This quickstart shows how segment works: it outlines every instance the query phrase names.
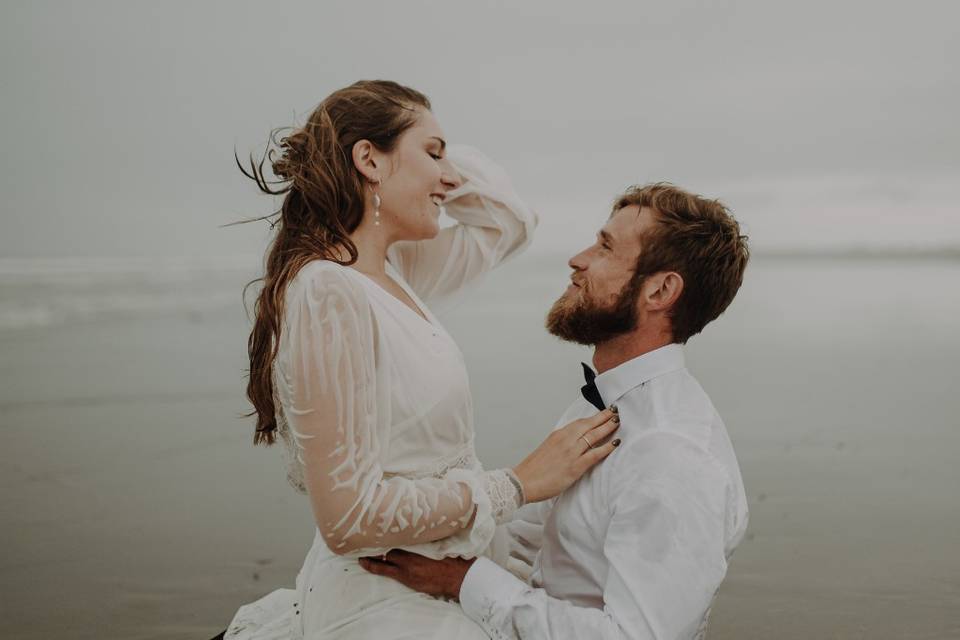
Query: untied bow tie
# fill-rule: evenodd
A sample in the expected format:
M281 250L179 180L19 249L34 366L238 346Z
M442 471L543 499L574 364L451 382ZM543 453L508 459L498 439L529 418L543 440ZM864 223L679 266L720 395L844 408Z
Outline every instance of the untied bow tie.
M605 409L605 404L595 383L596 373L586 363L582 363L584 377L586 384L581 387L581 392L584 398L599 410Z

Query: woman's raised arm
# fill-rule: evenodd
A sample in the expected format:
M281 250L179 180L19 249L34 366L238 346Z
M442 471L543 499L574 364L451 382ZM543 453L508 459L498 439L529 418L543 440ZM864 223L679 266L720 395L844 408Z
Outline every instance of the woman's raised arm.
M512 255L524 249L530 242L537 223L537 215L519 198L506 172L478 150L464 145L450 145L446 157L463 178L463 184L448 193L444 206L448 215L459 223L441 230L437 237L428 240L396 242L388 251L388 258L422 300L430 304L447 297L468 285Z

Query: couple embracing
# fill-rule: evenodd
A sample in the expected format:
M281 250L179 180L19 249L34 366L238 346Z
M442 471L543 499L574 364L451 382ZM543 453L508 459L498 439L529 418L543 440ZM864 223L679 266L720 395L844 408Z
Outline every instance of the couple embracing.
M630 188L617 199L610 215L588 247L570 259L571 284L548 312L547 330L563 339L594 347L593 368L583 364L585 383L544 442L512 468L486 470L475 456L472 400L462 354L428 306L453 295L529 244L537 218L516 194L504 172L476 150L448 145L425 95L392 82L364 80L331 94L269 157L283 187L275 191L255 163L249 175L267 192L284 194L249 342L250 374L248 393L258 417L254 443L285 445L290 482L308 497L316 524L315 539L294 584L240 608L223 636L228 639L413 638L582 638L683 639L703 637L712 601L748 520L740 469L723 423L704 391L686 369L681 345L728 308L741 283L749 252L736 222L724 206L664 183ZM440 230L441 205L458 224ZM560 413L560 407L543 407L541 414Z

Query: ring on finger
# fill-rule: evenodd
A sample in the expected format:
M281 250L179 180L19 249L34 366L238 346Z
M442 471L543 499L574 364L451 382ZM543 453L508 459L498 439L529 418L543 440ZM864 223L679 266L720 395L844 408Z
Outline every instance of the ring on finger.
M586 435L581 435L580 438L584 440L590 449L594 448L594 447L590 441L584 436Z

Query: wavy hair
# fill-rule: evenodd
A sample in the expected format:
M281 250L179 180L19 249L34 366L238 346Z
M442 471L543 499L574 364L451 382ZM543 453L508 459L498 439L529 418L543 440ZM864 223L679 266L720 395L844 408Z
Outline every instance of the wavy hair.
M332 93L314 110L301 129L274 129L265 150L257 161L251 154L248 168L236 157L237 164L244 175L255 182L261 192L274 196L283 195L282 205L278 211L254 220L270 220L274 236L265 256L264 275L246 285L262 284L254 304L254 322L248 341L249 375L246 393L257 419L253 443L270 445L275 442L276 424L272 368L279 347L287 286L303 266L314 260L327 259L347 266L357 261L359 251L349 236L361 223L365 207L365 179L353 163L352 150L355 143L365 139L384 152L392 151L402 133L417 122L419 109L432 109L428 98L419 92L391 81L376 80L358 82ZM268 178L264 166L269 162L274 179Z
M669 313L674 342L685 343L725 311L739 290L750 255L747 235L742 234L738 223L725 204L690 193L666 182L631 187L616 200L613 213L627 206L650 207L657 223L644 235L634 277L635 286L647 275L662 271L676 271L682 276L684 283L682 293Z

